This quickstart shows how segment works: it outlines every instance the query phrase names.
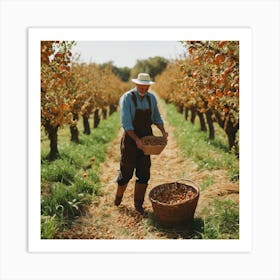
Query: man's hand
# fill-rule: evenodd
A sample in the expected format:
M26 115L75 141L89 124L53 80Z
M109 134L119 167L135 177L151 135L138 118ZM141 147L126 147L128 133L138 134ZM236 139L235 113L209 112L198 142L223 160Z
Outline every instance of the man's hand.
M137 139L136 142L137 148L143 150L143 144L141 140L142 139Z
M162 131L162 133L163 137L167 138L168 136L168 132L164 131Z
M167 140L168 134L165 130L164 125L160 124L162 125L157 124L156 125L161 132L164 138L165 137Z
M135 142L137 146L137 148L143 150L143 144L140 138L138 138L138 137L133 130L129 130L125 132L128 133L128 134Z

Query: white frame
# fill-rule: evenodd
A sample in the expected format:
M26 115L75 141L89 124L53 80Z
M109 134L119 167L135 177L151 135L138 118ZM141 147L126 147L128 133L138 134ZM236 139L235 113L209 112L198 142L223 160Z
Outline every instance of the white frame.
M252 246L252 145L252 30L248 28L199 28L177 27L141 27L129 28L125 27L103 28L28 28L28 80L29 104L28 133L29 137L28 160L29 185L28 194L29 199L28 222L28 252L143 252L189 252L251 252ZM181 40L238 40L240 44L240 158L240 238L236 240L41 240L40 235L40 96L37 92L40 92L40 41L45 40L104 41L127 41L128 37L132 41L154 41Z

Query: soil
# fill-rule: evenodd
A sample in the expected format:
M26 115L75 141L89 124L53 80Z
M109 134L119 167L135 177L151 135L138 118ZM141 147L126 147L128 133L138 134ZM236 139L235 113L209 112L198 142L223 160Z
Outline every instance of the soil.
M169 232L161 229L154 220L153 215L152 206L148 196L151 189L156 186L161 184L178 181L184 183L181 179L184 178L190 179L199 185L209 176L215 176L215 183L204 190L200 192L200 196L195 215L199 216L200 211L214 198L218 197L222 199L230 198L238 204L239 198L239 187L238 183L232 183L228 180L228 176L224 170L206 171L198 171L195 163L190 159L183 158L176 143L173 133L174 128L165 121L165 129L169 133L167 145L161 154L151 156L152 165L151 170L151 178L146 193L145 200L143 205L146 213L143 217L134 210L133 199L134 186L136 178L134 177L129 183L120 206L115 206L113 202L116 190L116 180L119 168L119 145L122 134L122 130L119 131L118 137L113 141L108 149L106 159L101 167L102 173L101 179L103 187L103 194L100 196L96 196L93 202L86 210L84 215L77 219L71 228L59 233L56 238L73 239L155 239L178 238L189 238L186 236ZM161 135L157 127L153 128L155 135ZM164 113L162 116L165 119Z

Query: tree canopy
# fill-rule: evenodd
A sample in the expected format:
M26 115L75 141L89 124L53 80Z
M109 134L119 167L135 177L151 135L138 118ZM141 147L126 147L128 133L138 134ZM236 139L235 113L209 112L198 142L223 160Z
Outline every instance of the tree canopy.
M147 59L141 60L137 60L137 61L136 65L132 68L131 72L131 76L132 78L136 78L138 74L138 73L142 72L149 73L152 79L154 79L157 75L161 74L168 64L169 62L169 60L159 56L154 56L156 57L151 57Z

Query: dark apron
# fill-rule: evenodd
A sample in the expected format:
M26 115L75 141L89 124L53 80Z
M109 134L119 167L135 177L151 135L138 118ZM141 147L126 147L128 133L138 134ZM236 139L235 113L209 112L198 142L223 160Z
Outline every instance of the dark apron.
M121 140L120 149L121 153L120 170L119 175L117 181L119 185L123 185L129 182L133 175L134 169L136 169L136 177L138 178L137 182L143 184L147 184L150 177L150 173L151 161L149 155L144 155L143 151L137 148L136 143L125 131ZM149 105L149 109L143 110L137 108L137 104L136 97L134 92L131 93L134 104L136 108L135 116L133 121L134 131L136 135L140 138L145 136L152 135L151 107L151 103L150 96L146 95Z

